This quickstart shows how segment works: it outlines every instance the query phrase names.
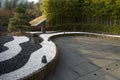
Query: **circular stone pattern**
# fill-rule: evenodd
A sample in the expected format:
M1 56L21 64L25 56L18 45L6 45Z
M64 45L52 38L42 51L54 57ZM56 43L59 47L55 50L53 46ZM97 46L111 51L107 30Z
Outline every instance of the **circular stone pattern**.
M57 45L60 53L59 62L58 66L57 67L46 79L47 80L120 80L120 45L120 41L114 40L105 39L101 38L94 37L76 36L64 36L62 37L61 37L54 39L54 41Z

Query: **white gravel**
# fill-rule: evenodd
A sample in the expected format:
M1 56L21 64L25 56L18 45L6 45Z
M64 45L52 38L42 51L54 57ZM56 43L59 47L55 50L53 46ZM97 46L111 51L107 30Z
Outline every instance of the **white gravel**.
M3 45L9 48L9 49L5 51L0 53L0 62L4 61L13 57L17 55L18 53L19 55L19 53L22 49L19 44L21 44L21 43L29 41L29 38L28 38L24 36L13 36L14 40L6 43Z
M15 80L20 79L27 76L43 67L43 66L47 65L42 63L41 64L41 59L43 55L46 55L48 63L55 57L56 53L56 48L55 44L51 41L48 41L48 39L52 36L57 35L64 34L64 32L59 32L61 33L46 34L41 34L40 37L42 37L44 41L41 43L42 47L43 48L41 48L38 50L37 50L31 54L30 58L26 64L21 68L15 71L5 74L4 74L0 76L0 80ZM11 56L4 59L1 59L3 57L5 56L0 56L1 62L2 61L3 61L12 57L16 55L16 53L17 55L20 50L21 52L21 49L19 45L17 45L23 42L28 41L28 38L24 37L13 37L16 39L8 44L4 44L6 45L4 46L8 45L6 46L10 47L10 51L7 50L5 55L9 55ZM89 34L100 35L104 35L102 34L93 33L79 32L65 32L65 34ZM120 36L114 36L116 37L120 37ZM114 37L113 35L112 37ZM18 49L19 47L19 51ZM12 44L13 43L15 44Z

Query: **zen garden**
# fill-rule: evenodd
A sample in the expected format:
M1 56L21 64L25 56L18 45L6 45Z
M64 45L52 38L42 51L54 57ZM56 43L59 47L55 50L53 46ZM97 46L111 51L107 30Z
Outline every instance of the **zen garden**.
M0 80L120 80L120 0L0 0Z

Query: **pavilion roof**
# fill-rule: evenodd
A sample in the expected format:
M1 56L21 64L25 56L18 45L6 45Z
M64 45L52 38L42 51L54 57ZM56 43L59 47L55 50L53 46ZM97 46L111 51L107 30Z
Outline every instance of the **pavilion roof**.
M32 26L37 26L46 20L45 16L43 15L41 16L40 16L36 18L29 22L31 25Z

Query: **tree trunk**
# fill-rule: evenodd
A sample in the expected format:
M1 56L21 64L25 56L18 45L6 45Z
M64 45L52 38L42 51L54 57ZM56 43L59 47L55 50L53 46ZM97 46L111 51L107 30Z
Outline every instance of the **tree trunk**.
M118 25L117 24L117 18L118 17L114 16L114 26Z
M112 20L110 15L110 26L112 26Z

